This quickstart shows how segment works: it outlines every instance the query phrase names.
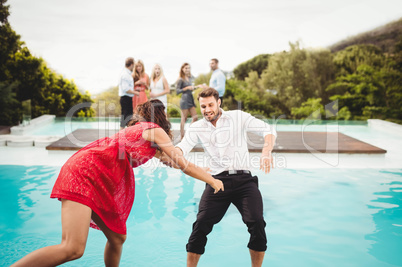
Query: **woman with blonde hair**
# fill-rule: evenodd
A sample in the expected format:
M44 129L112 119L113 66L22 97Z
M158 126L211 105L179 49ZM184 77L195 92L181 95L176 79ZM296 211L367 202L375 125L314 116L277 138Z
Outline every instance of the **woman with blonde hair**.
M165 108L165 113L167 113L167 96L170 92L170 88L168 83L165 77L164 78L163 70L160 64L155 64L153 68L151 73L150 90L150 98L153 99L158 99L164 104Z
M184 136L184 126L187 119L188 114L191 114L192 119L192 123L197 121L197 116L196 107L192 93L195 88L196 88L193 84L194 78L191 73L191 68L189 63L185 63L180 67L179 78L176 84L176 90L177 94L182 94L180 102L180 107L182 112L180 130L182 140Z
M134 91L135 91L139 92L139 95L134 95L132 100L133 106L133 111L135 111L137 106L138 105L144 103L148 100L145 91L149 89L150 82L149 81L149 76L145 73L145 69L144 64L142 60L138 60L135 65L134 70L132 75L134 79Z

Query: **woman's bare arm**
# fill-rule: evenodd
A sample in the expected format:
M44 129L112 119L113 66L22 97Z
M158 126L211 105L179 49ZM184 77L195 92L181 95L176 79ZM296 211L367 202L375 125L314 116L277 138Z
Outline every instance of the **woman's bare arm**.
M144 131L142 137L146 140L156 143L169 158L186 174L202 181L206 182L214 188L216 193L220 190L224 191L223 183L219 180L214 178L202 168L186 160L178 150L172 143L165 131L160 128L152 128Z

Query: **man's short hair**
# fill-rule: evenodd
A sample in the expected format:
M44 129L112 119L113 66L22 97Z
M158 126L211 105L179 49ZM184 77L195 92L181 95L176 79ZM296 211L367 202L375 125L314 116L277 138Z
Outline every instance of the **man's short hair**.
M219 95L218 91L211 87L207 87L209 88L203 90L203 91L199 93L198 97L198 101L200 97L204 98L212 96L214 96L214 97L218 102L219 96Z
M130 57L128 57L125 62L125 66L128 67L130 67L133 63L134 65L134 58Z
M219 60L215 58L210 59L215 62L217 65L219 62Z

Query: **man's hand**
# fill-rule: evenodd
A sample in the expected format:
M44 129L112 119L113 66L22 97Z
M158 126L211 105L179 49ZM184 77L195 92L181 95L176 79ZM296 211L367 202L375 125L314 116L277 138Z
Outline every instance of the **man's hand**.
M270 172L271 168L274 168L273 161L272 151L268 151L270 152L263 152L261 156L260 163L260 170L263 170L266 174Z
M215 179L214 178L213 183L210 184L211 186L214 190L214 194L218 193L220 190L223 191L224 191L224 186L221 180Z

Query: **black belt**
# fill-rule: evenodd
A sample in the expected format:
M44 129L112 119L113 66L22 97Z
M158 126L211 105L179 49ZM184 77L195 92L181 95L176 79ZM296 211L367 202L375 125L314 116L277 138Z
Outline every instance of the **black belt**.
M216 175L217 176L227 176L232 175L247 174L251 174L251 172L247 170L230 170L228 171L224 171Z

